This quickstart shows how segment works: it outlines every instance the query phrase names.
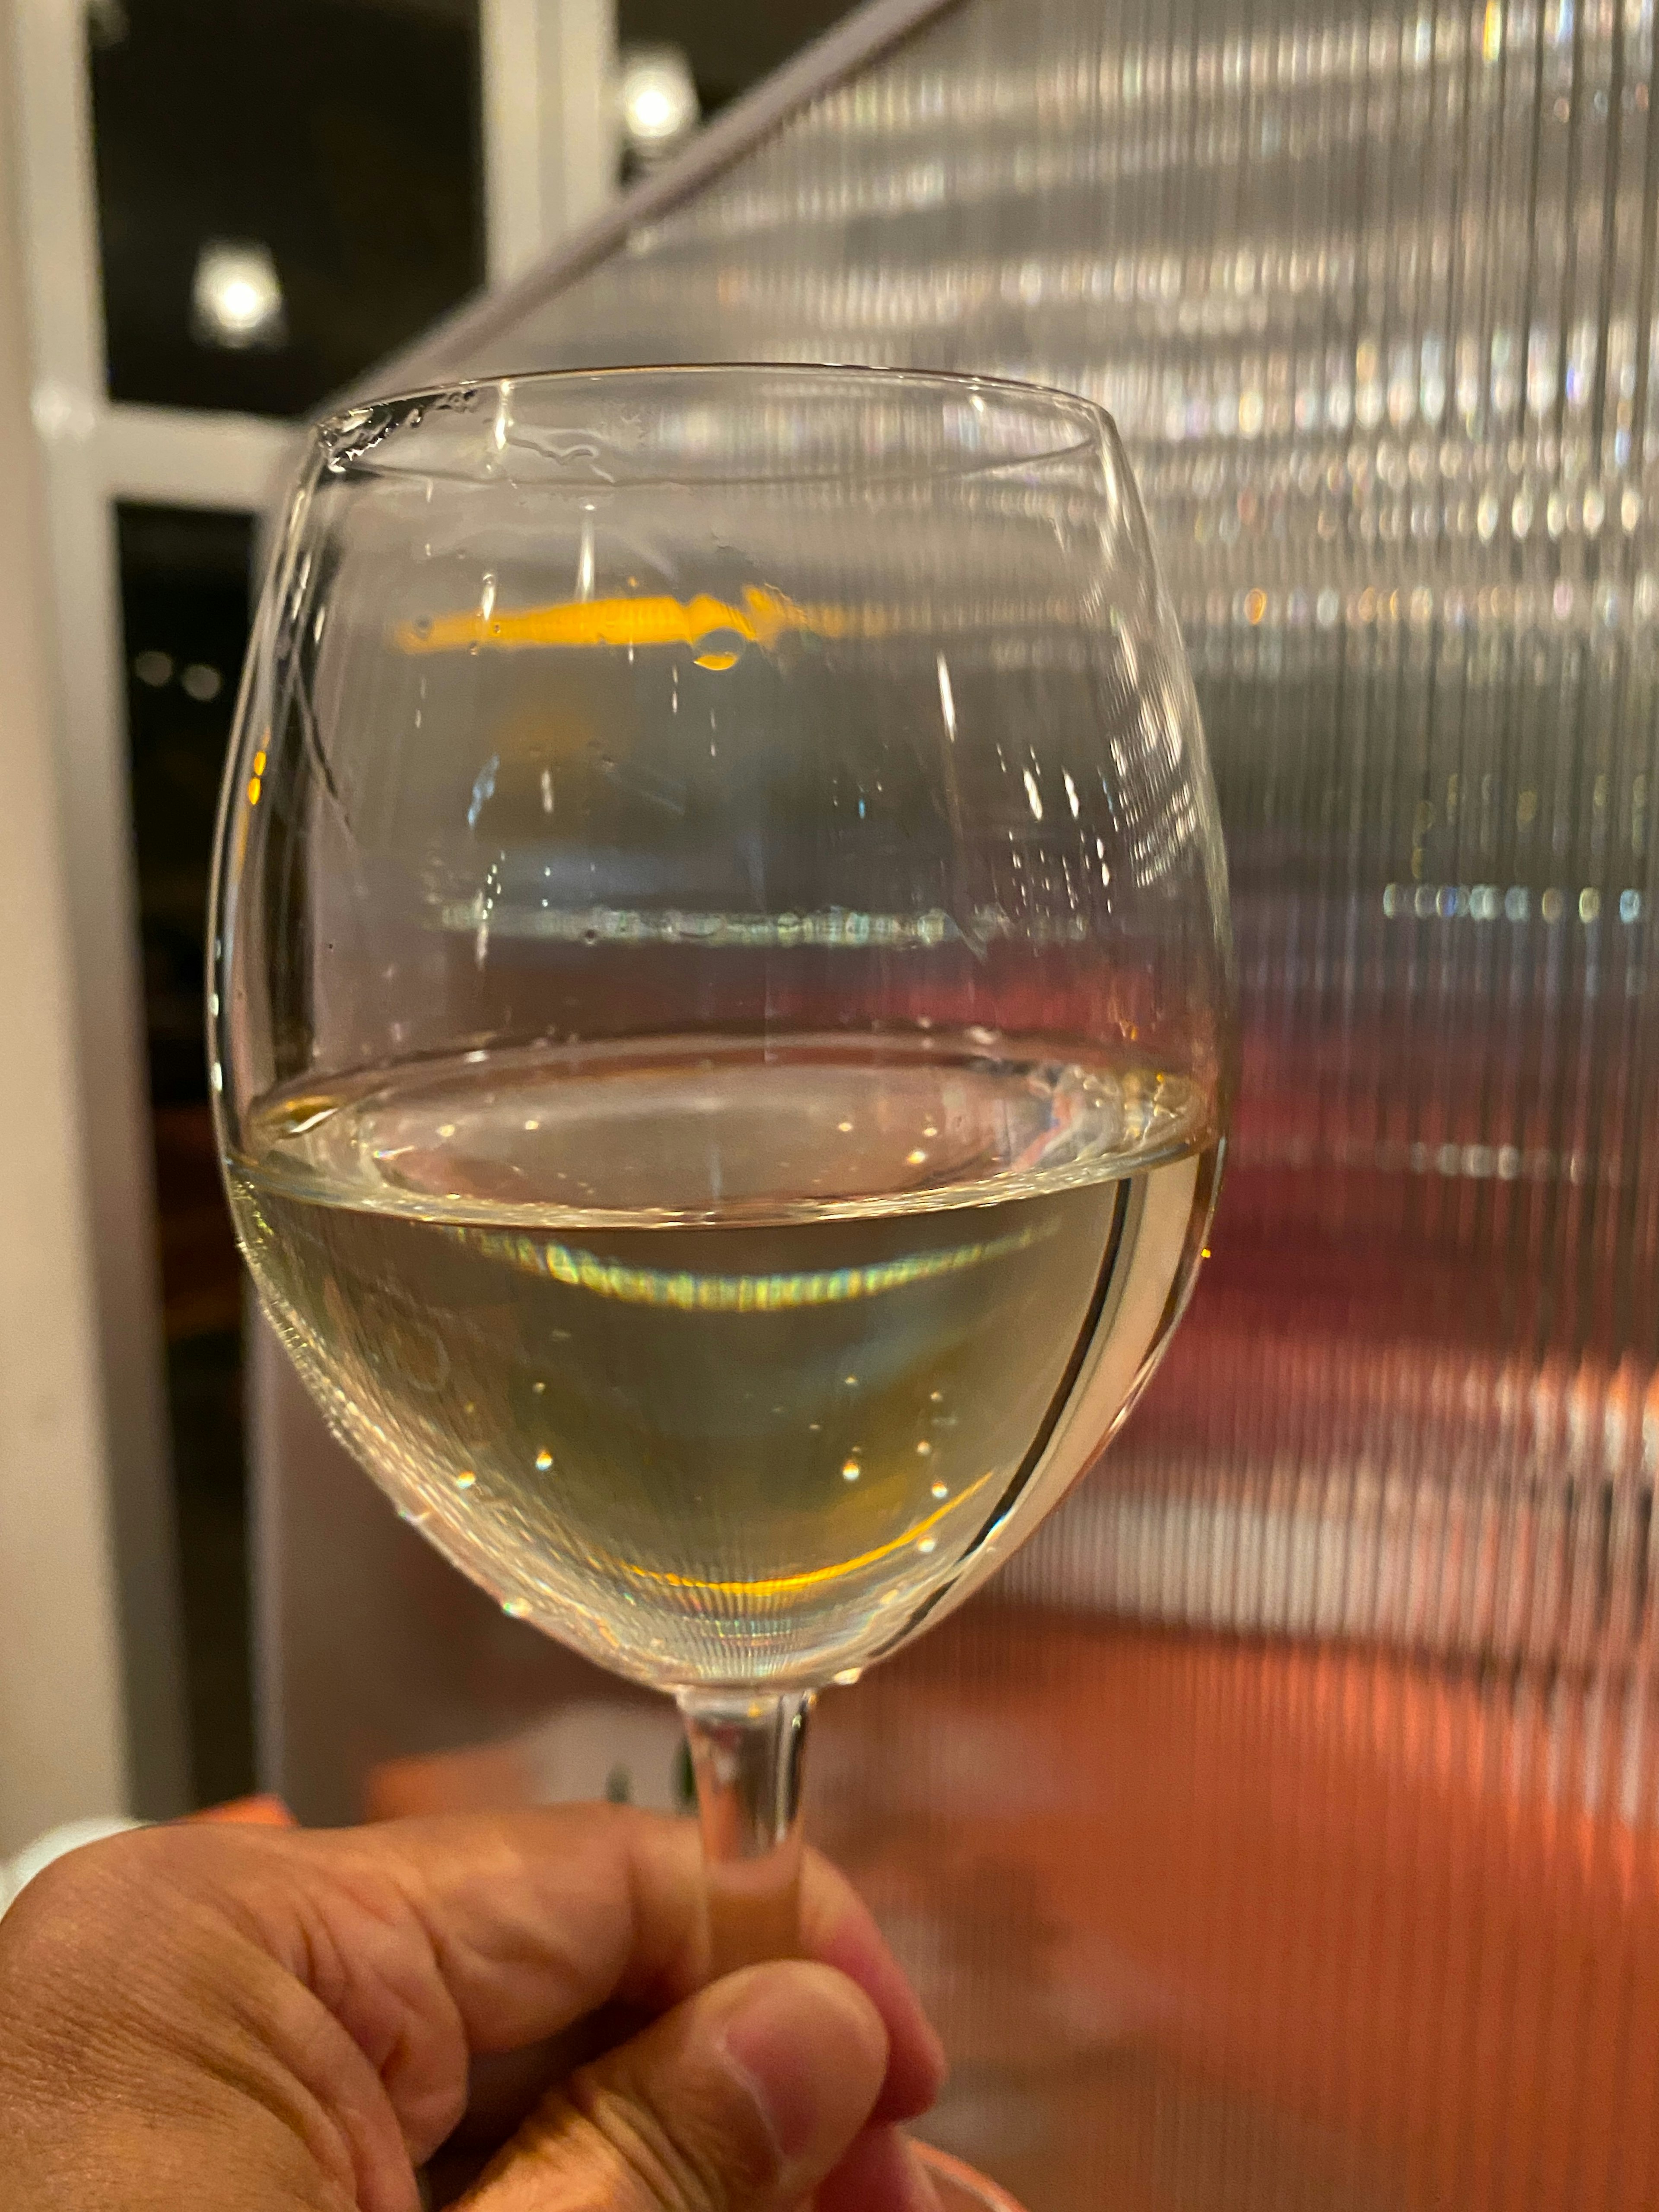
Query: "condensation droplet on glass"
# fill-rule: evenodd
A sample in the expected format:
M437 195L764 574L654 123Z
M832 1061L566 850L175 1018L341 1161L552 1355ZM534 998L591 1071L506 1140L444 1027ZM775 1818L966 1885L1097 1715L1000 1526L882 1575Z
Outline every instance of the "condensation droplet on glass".
M849 1482L856 1481L861 1474L861 1464L856 1457L849 1455L843 1463L842 1472L843 1479Z
M502 1601L501 1610L506 1616L517 1620L527 1617L531 1609L528 1601L521 1598L514 1597Z
M926 1457L931 1455L933 1449L933 1444L928 1441L924 1439L917 1443L915 1449L918 1455Z
M924 1164L928 1156L925 1149L918 1147L912 1150L907 1156L907 1164L913 1165Z
M857 1388L859 1380L857 1374L848 1374L844 1378L845 1386L850 1388Z
M935 1500L943 1500L949 1496L949 1486L940 1480L931 1486L930 1494Z
M546 1385L544 1380L538 1379L532 1382L532 1392L536 1395L542 1395L545 1393Z
M937 1539L928 1535L919 1541L916 1549L924 1555L931 1555L937 1547Z
M836 1124L838 1132L842 1133L850 1133L854 1127L854 1123L848 1120L843 1120Z
M851 1686L860 1680L863 1670L860 1667L854 1666L837 1672L831 1678L834 1684L842 1686Z
M550 1453L544 1448L538 1451L535 1459L535 1466L538 1471L544 1473L550 1469L553 1463Z
M465 1469L459 1472L454 1478L455 1486L465 1491L476 1486L477 1480L476 1473L470 1469Z

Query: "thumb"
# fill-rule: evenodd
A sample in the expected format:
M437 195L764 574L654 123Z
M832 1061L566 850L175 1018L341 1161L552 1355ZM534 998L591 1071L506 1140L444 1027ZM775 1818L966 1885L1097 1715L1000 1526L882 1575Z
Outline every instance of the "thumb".
M881 2087L889 2057L886 2030L871 2000L848 1978L823 1965L790 1961L744 1969L693 1996L548 2096L462 2203L469 2212L793 2212L841 2160L867 2120Z

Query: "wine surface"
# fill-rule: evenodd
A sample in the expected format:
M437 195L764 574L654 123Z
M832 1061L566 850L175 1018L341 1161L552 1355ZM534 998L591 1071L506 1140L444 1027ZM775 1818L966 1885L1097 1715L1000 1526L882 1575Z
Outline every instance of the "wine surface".
M1194 1085L1128 1065L1048 1058L1024 1044L928 1032L902 1038L654 1039L626 1046L507 1048L378 1072L334 1089L277 1093L253 1115L228 1176L238 1229L268 1311L334 1429L447 1556L504 1603L613 1668L651 1683L816 1684L875 1657L1058 1496L1099 1449L1169 1333L1194 1265L1213 1180L1214 1133Z

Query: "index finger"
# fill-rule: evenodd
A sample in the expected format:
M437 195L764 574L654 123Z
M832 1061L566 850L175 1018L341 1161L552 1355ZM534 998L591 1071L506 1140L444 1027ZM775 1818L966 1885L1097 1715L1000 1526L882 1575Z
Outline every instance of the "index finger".
M301 1838L352 1886L389 1881L420 1920L471 2051L482 2055L514 2050L551 2037L607 2003L665 2010L708 1980L709 1956L699 1839L694 1824L617 1806L581 1805L492 1814L426 1818ZM848 1974L873 2002L888 2031L890 2059L875 2118L903 2119L927 2108L945 2073L943 2047L872 1916L842 1875L816 1853L807 1852L802 1874L801 1936L804 1953Z

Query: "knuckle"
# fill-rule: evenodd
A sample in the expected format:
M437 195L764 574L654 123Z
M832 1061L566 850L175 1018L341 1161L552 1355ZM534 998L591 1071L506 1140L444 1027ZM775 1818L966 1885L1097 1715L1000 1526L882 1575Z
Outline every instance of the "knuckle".
M199 1930L193 1929L180 1869L188 1869L191 1856L167 1830L121 1835L68 1852L29 1880L0 1923L0 2045L17 2039L9 2023L18 2021L37 2048L52 2052L139 2037L166 2038L179 2026L179 2001L201 1982Z
M0 1956L15 1973L46 1974L48 1986L55 1986L78 1957L106 1948L119 1930L120 1917L112 1884L104 1866L95 1863L94 1850L72 1851L46 1867L27 1883L7 1913L0 1937Z
M0 1955L50 1968L52 1983L74 1984L88 1976L100 1983L113 1960L131 1963L136 1951L155 1951L176 1923L176 1848L165 1831L137 1831L75 1849L47 1865L25 1885L0 1923Z
M0 1923L0 2105L12 2098L35 2098L49 2103L76 2099L107 2060L113 2004L111 1988L125 1989L125 1981L112 1981L113 1970L130 1954L132 1933L106 1869L96 1863L95 1846L52 1863L27 1883Z
M101 1905L110 1885L97 1847L90 1846L66 1852L34 1874L21 1890L7 1919L15 1926L28 1931L38 1926L59 1927L84 1921L90 1908Z
M158 1907L167 1899L183 1852L179 1835L165 1828L151 1828L112 1836L69 1850L50 1863L27 1881L7 1914L5 1925L27 1935L44 1930L61 1941L91 1946L107 1939L125 1944L153 1925ZM142 1911L135 1905L135 1898L143 1898Z

